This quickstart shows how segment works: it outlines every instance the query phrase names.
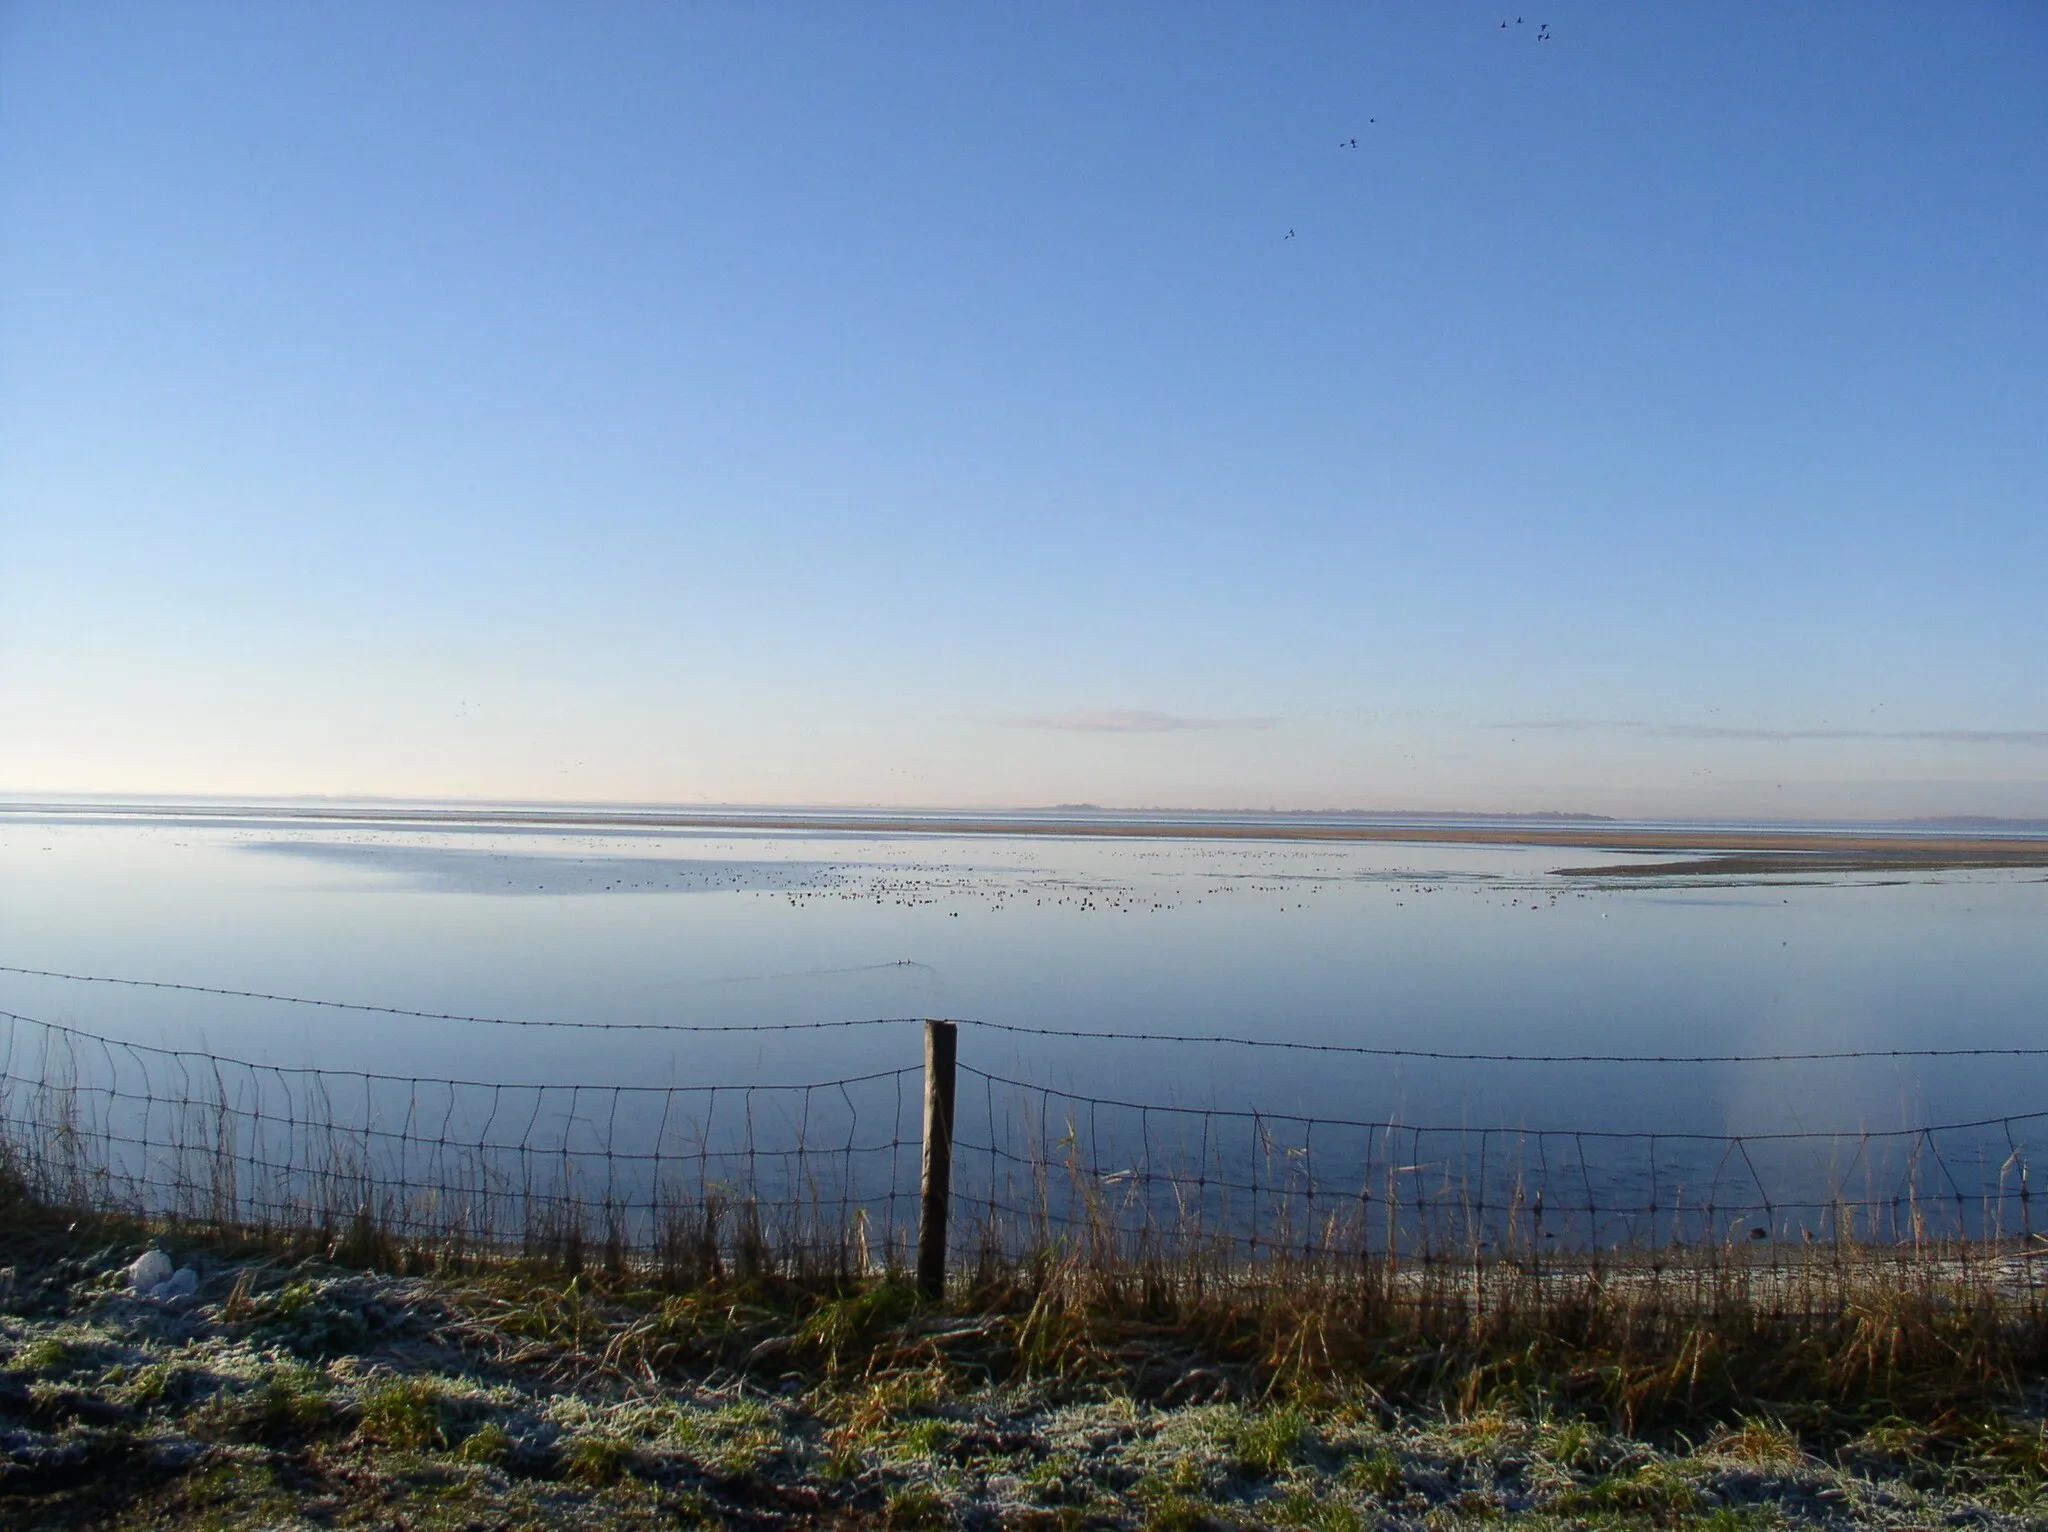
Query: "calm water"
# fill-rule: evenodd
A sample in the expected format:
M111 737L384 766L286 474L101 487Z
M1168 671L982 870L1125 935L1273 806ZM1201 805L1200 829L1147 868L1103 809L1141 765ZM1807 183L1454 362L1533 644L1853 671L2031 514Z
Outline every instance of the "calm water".
M423 829L208 816L156 820L0 815L0 963L522 1018L728 1023L935 1015L1086 1029L1214 1034L1492 1052L1763 1052L2048 1043L2048 881L2037 871L1660 883L1559 877L1555 869L1627 858L1564 849L673 831L622 834L480 827ZM1124 1099L1497 1127L1727 1131L1887 1127L2025 1112L2048 1106L2048 1064L2012 1060L1692 1067L1397 1062L1180 1045L1044 1040L967 1031L962 1062L1015 1078ZM0 1007L113 1037L224 1052L265 1063L351 1067L498 1081L683 1083L823 1079L918 1061L914 1027L731 1038L517 1031L0 975Z

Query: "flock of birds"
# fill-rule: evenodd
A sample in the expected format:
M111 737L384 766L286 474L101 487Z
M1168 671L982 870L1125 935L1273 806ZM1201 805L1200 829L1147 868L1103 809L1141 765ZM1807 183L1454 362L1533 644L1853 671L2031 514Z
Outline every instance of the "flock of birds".
M462 836L455 847L434 832L364 832L316 839L346 852L390 854L330 858L371 870L427 876L426 886L471 893L616 894L727 893L780 902L793 910L821 906L926 909L953 919L976 907L996 912L1017 908L1095 915L1161 913L1208 904L1248 902L1290 912L1312 909L1325 895L1377 886L1397 905L1460 886L1483 902L1509 907L1554 907L1559 894L1546 877L1471 871L1425 878L1412 868L1369 867L1327 849L1228 846L1140 847L1107 851L1106 861L1137 864L1127 869L1038 866L993 868L952 861L872 857L872 847L845 859L780 859L744 842L691 841L687 850L598 835L561 837L556 850L536 852L528 839ZM461 877L435 883L435 852L455 856ZM252 832L232 839L266 850L293 849ZM422 853L432 864L413 865Z
M1555 40L1548 22L1538 23L1538 31L1534 36L1534 41L1539 42ZM1360 146L1360 141L1355 135L1337 140L1339 150L1357 150ZM1499 24L1500 29L1505 30L1526 25L1526 18L1516 17L1512 23L1504 18ZM1283 237L1282 242L1295 240L1298 236L1297 230L1290 228ZM1368 126L1376 125L1377 117L1369 117Z

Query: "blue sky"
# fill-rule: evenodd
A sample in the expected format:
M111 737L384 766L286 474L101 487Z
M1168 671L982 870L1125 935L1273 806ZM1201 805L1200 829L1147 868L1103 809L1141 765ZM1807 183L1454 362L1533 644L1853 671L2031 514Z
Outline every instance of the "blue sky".
M0 789L874 803L1556 808L1637 813L2048 813L2048 366L2048 11L2038 5L1558 5L1517 12L1458 5L693 6L16 4L0 14Z

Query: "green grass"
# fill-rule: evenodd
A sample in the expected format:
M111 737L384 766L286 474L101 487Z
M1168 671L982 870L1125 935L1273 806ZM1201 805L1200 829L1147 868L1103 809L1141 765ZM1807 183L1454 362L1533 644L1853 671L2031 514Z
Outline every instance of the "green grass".
M950 1520L943 1501L936 1492L928 1487L913 1485L894 1490L888 1497L884 1516L885 1524L892 1528L915 1529L935 1529L947 1526Z
M286 1366L273 1369L255 1389L221 1393L193 1412L194 1432L226 1441L278 1444L302 1440L332 1430L338 1419L330 1385L324 1375L306 1366Z
M407 1450L417 1450L446 1444L438 1391L430 1381L419 1378L394 1378L374 1386L362 1399L357 1434L364 1442L377 1446Z
M1374 1273L1270 1273L1257 1284L1126 1283L1112 1264L1052 1266L924 1303L899 1282L720 1277L674 1292L636 1271L574 1273L511 1261L405 1285L243 1240L203 1252L233 1297L159 1319L101 1302L112 1272L161 1231L101 1224L74 1236L0 1231L0 1258L34 1300L1 1315L13 1371L27 1374L30 1401L0 1425L86 1443L113 1464L133 1441L185 1436L199 1449L187 1468L79 1478L22 1500L50 1527L255 1528L325 1517L336 1525L677 1526L760 1517L906 1527L951 1525L968 1512L1019 1525L1364 1527L1393 1513L1422 1526L1757 1528L1786 1524L1796 1500L1736 1509L1712 1503L1715 1484L1824 1485L1848 1506L1864 1474L1898 1499L1900 1524L1937 1524L1953 1511L2048 1514L2048 1438L2037 1403L2047 1355L2039 1310L1928 1266L1816 1268L1779 1290L1737 1272L1682 1289L1668 1271L1567 1272L1541 1290L1489 1279L1487 1298L1426 1272L1398 1296Z
M1230 1446L1239 1471L1251 1476L1263 1478L1278 1474L1292 1459L1306 1429L1306 1417L1300 1409L1289 1407L1259 1414L1244 1421L1233 1434Z
M1353 1459L1345 1465L1340 1476L1344 1483L1376 1498L1389 1499L1399 1495L1403 1488L1403 1470L1400 1455L1386 1448L1380 1448Z
M461 1461L482 1466L495 1466L504 1463L510 1455L512 1446L511 1438L502 1425L494 1421L487 1421L465 1437L456 1449L456 1455Z
M67 1341L52 1337L45 1337L32 1342L17 1353L12 1363L19 1369L44 1374L66 1370L72 1361L73 1348Z
M1683 1466L1659 1459L1630 1471L1601 1477L1587 1485L1568 1490L1554 1499L1553 1508L1563 1515L1621 1513L1633 1516L1646 1515L1666 1521L1702 1507L1699 1485Z
M628 1443L614 1438L592 1436L575 1440L563 1455L564 1476L571 1481L590 1486L610 1484L625 1475L632 1465L632 1450Z

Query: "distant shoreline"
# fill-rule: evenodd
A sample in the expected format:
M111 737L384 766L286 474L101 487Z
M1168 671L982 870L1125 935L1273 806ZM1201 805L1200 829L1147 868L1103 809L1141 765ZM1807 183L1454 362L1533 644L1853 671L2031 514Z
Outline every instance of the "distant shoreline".
M0 823L15 815L70 819L279 820L374 825L546 828L584 831L677 829L1244 842L1427 844L1548 847L1617 853L1686 853L1686 860L1557 869L1568 876L1747 875L1792 872L2048 867L2048 833L2016 830L1996 832L1949 823L1902 823L1899 829L1637 824L1549 815L1493 819L1464 814L1337 821L1282 814L1266 817L1083 817L1033 811L1003 814L759 810L595 809L470 806L375 807L316 804L86 803L0 803Z
M1890 838L1875 846L1846 837L1829 849L1762 849L1733 854L1700 856L1680 861L1557 868L1554 872L1567 877L1762 876L1793 873L2023 869L2048 866L2048 842L2003 842L1988 846L1902 845Z

